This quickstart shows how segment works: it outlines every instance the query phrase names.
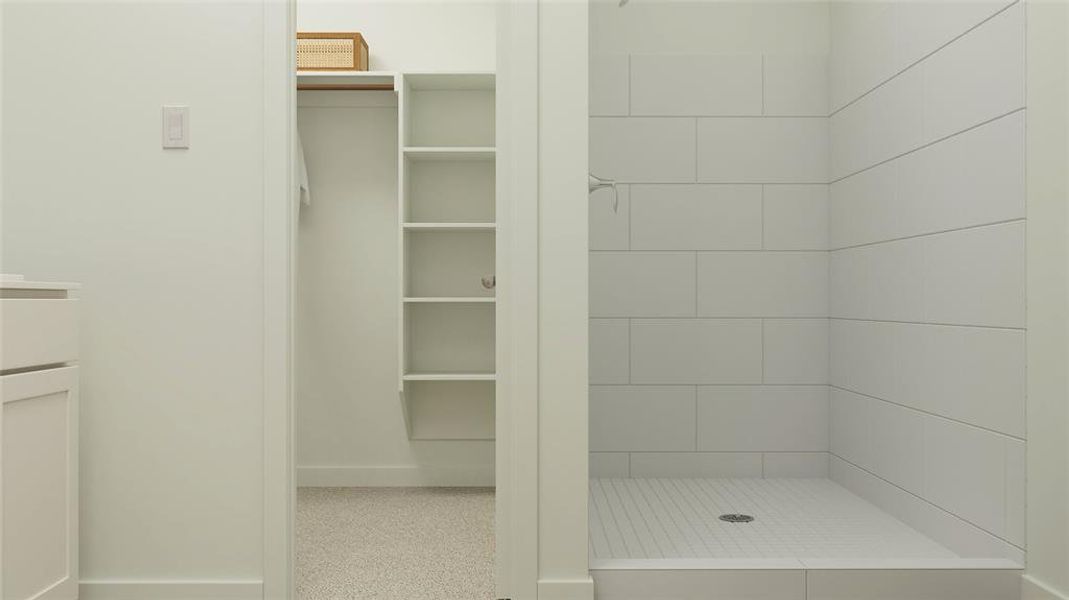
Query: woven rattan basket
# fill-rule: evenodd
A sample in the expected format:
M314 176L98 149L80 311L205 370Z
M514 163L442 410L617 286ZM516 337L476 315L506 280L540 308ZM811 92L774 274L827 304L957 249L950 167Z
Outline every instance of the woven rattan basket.
M352 32L316 33L300 31L297 35L297 71L368 71L368 46L360 33Z

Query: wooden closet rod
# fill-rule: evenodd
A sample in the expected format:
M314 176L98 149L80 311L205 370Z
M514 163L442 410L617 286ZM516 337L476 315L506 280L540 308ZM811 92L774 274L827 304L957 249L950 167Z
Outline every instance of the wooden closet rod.
M303 83L297 83L297 90L338 91L393 91L395 86L391 83L358 83L346 84L340 83L336 84L328 83L319 84Z

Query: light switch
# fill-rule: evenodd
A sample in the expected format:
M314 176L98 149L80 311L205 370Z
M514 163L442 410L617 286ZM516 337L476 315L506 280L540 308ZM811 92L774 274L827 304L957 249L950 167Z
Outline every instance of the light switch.
M179 105L164 105L162 113L162 148L189 148L189 106Z

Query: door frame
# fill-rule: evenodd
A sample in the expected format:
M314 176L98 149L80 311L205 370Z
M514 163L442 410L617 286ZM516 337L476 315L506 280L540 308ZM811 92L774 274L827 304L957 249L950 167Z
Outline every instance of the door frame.
M295 183L296 149L295 145L296 69L296 0L261 0L263 8L263 272L263 406L262 410L263 430L263 598L270 600L290 600L294 594L293 526L295 503L295 481L293 451L293 312L296 217L297 201Z
M495 573L497 597L516 600L537 598L538 557L538 293L537 68L537 9L535 2L513 2L506 0L499 3L497 19L496 120L496 217L498 224L495 250L498 269L496 328L499 341L496 345L495 458Z
M1027 269L1027 492L1027 569L1022 579L1024 598L1069 600L1069 379L1066 374L1069 363L1069 235L1069 112L1069 7L1062 0L1027 0L1025 4L1027 27Z
M587 92L588 0L500 0L498 18L498 223L497 257L503 273L498 280L498 326L504 343L497 345L498 385L495 452L497 557L495 567L498 595L513 600L592 600L594 587L587 566L588 433L587 428ZM293 321L296 205L295 191L295 0L262 0L264 9L263 298L263 599L291 600L294 590Z
M499 553L499 595L514 600L592 600L594 586L588 570L587 496L588 492L588 166L588 78L589 0L506 0L501 3L498 21L498 196L499 221L498 263L506 265L499 289L499 327L507 330L504 354L499 348L498 371L507 373L505 386L499 387L498 442L498 501L503 506L498 518Z

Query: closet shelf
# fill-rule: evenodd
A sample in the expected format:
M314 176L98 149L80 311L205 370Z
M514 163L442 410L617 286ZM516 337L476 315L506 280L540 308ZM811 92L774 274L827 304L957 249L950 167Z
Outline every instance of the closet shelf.
M359 72L325 71L298 71L297 76L297 90L383 90L387 91L395 89L396 73L367 71Z
M441 231L464 232L492 232L496 230L496 223L457 223L447 222L429 223L420 222L416 223L405 223L403 226L406 231Z
M407 146L402 149L405 156L415 160L485 160L494 158L496 154L496 148L489 146Z
M495 90L495 73L490 71L473 71L471 72L413 72L405 73L404 78L411 89L417 90L456 91L486 90Z
M468 373L418 372L413 373L407 373L403 375L403 381L496 381L496 373Z
M487 304L496 302L496 297L406 297L402 299L404 303L441 303L470 304Z

